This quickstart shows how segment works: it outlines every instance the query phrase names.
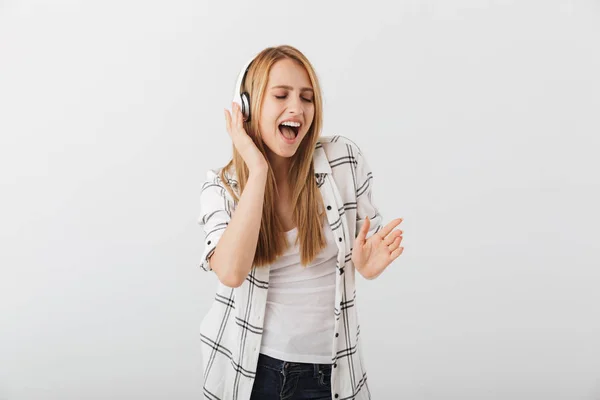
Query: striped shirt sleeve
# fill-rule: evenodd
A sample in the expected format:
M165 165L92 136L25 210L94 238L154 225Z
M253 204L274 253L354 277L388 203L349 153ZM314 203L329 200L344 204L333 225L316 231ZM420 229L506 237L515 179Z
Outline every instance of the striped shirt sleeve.
M383 219L379 210L374 201L373 188L373 174L369 165L363 153L358 146L354 143L356 150L355 158L356 158L355 168L356 178L356 193L357 209L356 236L361 230L368 216L370 220L370 226L366 236L368 238L382 229L383 225Z
M200 267L205 271L212 271L209 260L209 257L213 254L218 243L226 228L231 220L232 210L230 198L217 173L212 170L208 170L204 184L202 185L200 197L200 214L198 218L198 223L203 229L205 235L204 244L205 245L200 262Z

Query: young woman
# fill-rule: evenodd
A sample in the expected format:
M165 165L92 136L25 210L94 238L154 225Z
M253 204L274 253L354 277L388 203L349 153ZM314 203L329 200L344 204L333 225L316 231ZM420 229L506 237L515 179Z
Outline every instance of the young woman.
M403 220L398 218L383 226L382 217L372 200L373 177L364 155L354 142L342 136L321 137L322 101L319 83L312 66L303 54L293 47L284 45L265 49L244 66L238 80L231 113L225 109L226 126L233 144L233 157L225 167L208 171L206 182L202 185L199 222L207 235L200 268L215 273L219 281L214 301L200 327L204 377L203 393L206 399L266 400L283 399L369 399L370 395L362 352L355 296L355 271L368 280L375 278L402 253L402 231L393 229Z

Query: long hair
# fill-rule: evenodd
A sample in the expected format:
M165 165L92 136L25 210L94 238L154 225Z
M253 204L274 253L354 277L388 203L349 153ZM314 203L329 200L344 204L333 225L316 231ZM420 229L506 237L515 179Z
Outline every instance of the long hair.
M314 116L311 126L302 141L290 164L288 180L292 195L291 204L293 212L293 221L298 228L298 238L302 266L307 266L326 245L325 236L322 227L324 216L323 200L317 185L314 172L313 155L322 127L322 93L317 76L310 62L300 51L289 45L265 48L256 56L249 69L242 90L248 92L250 98L251 120L243 125L245 129L267 161L269 170L266 182L260 230L253 265L257 267L264 266L271 263L286 250L289 245L281 222L276 212L277 187L273 170L266 152L266 146L259 131L259 118L270 70L277 61L284 59L291 59L304 67L307 72L314 91ZM249 169L234 145L232 145L233 157L220 172L221 180L237 205L239 198L228 182L224 172L234 168L240 195L244 189L249 177Z

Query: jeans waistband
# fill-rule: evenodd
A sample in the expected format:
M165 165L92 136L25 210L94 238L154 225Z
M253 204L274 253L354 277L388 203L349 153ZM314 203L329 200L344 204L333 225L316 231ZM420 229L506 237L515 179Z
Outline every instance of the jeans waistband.
M320 373L331 370L332 364L327 364L290 362L277 359L262 353L259 353L259 358L258 363L262 366L277 371L281 372L285 371L290 372L292 371L297 372L314 372L315 376Z

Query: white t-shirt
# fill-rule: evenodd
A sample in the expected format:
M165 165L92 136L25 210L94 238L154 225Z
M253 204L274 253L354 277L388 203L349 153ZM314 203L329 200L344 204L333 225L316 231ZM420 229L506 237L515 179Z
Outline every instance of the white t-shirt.
M285 233L290 244L286 252L271 264L264 322L264 328L260 352L283 361L324 364L331 363L332 341L335 324L335 313L336 265L338 249L331 227L326 222L323 227L327 245L308 266L303 267L300 262L299 244L295 244L298 232L297 227Z

